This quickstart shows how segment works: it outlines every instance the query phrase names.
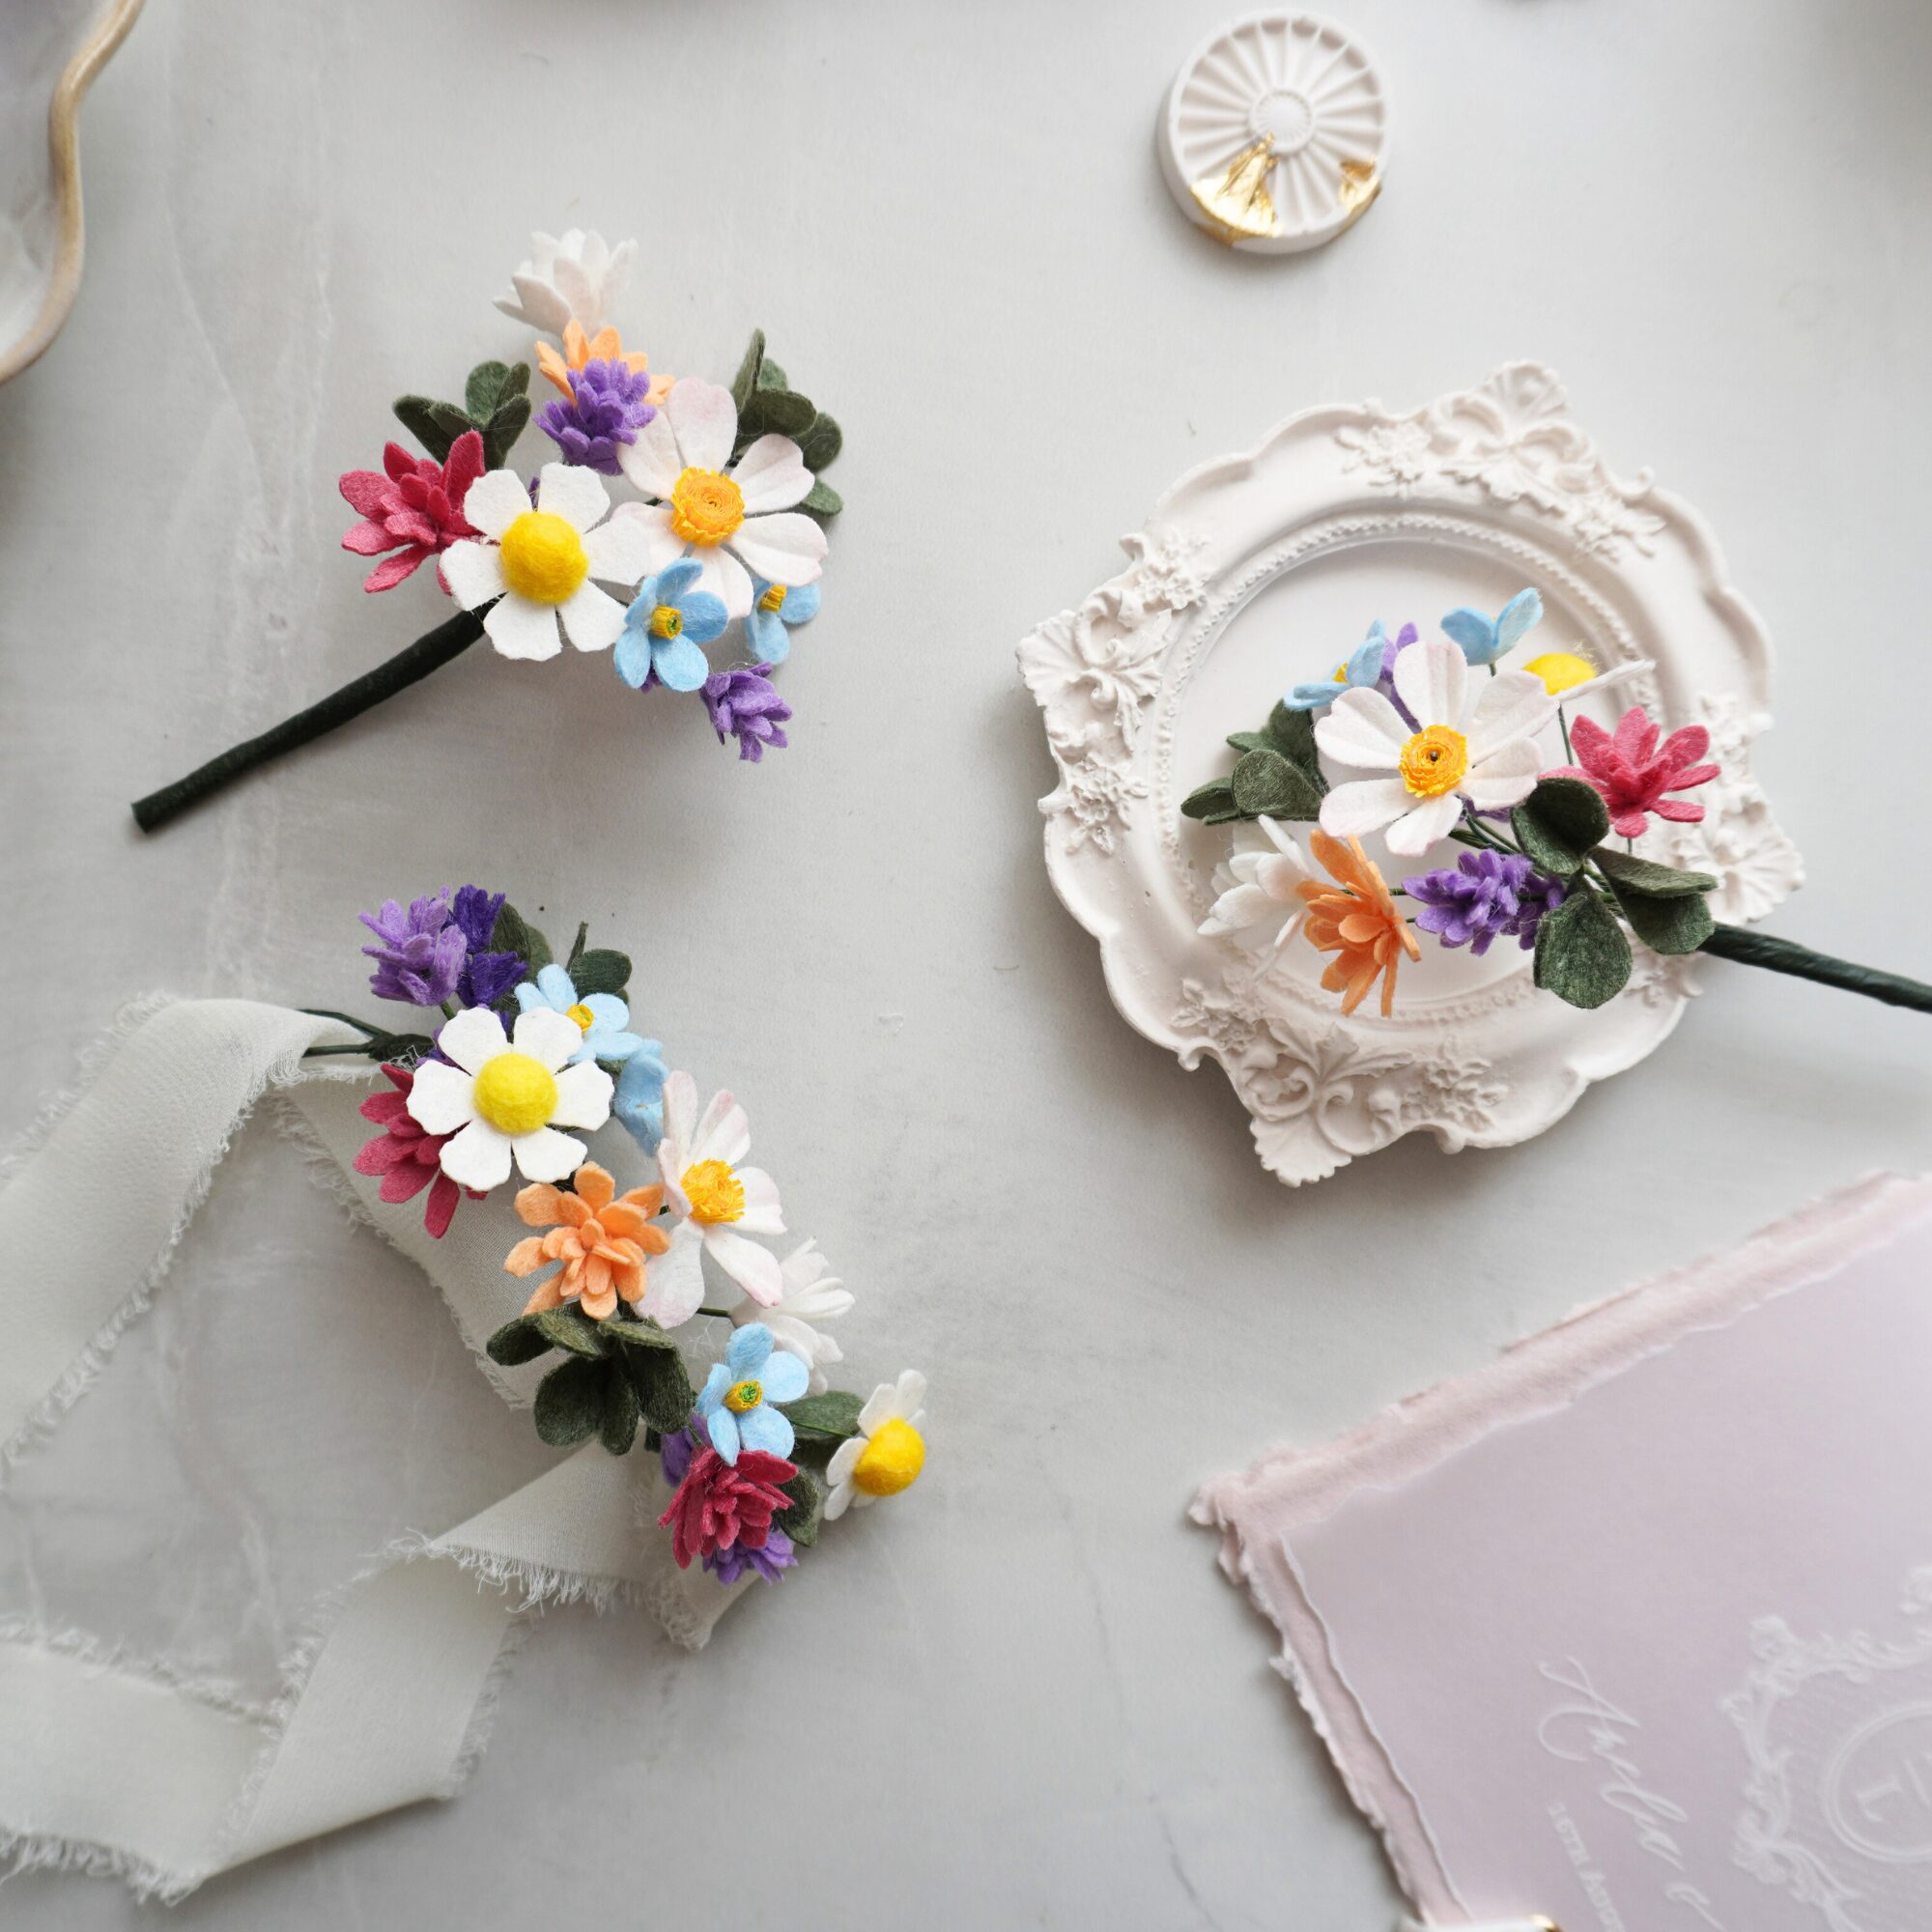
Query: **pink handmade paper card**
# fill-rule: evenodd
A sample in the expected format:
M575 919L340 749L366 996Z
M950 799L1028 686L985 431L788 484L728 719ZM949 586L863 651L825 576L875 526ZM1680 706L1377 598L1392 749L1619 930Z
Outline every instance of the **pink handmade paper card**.
M1382 1833L1403 1887L1431 1922L1449 1926L1541 1912L1571 1932L1927 1932L1932 1911L1932 1180L1874 1179L1761 1234L1737 1251L1599 1304L1513 1349L1487 1371L1410 1400L1327 1449L1279 1453L1203 1491L1196 1515L1225 1531L1224 1562L1283 1633L1283 1664L1360 1806Z

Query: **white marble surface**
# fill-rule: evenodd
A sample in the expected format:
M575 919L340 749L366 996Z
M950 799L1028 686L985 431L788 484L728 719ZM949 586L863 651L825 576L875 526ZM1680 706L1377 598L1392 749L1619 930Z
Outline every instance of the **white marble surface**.
M939 7L155 0L87 104L89 266L68 332L0 401L0 753L4 1131L20 1127L126 997L156 985L343 1005L358 994L354 913L386 894L480 876L631 943L651 1021L700 1075L735 1084L790 1201L864 1297L846 1340L861 1378L919 1361L934 1378L929 1475L686 1660L633 1618L551 1617L529 1646L469 1791L215 1881L175 1914L184 1928L710 1921L744 1911L796 1925L1381 1928L1396 1897L1185 1504L1195 1481L1284 1438L1320 1438L1601 1292L1713 1246L1871 1167L1927 1164L1924 1022L1721 965L1672 1042L1529 1149L1451 1158L1409 1143L1298 1195L1264 1176L1218 1073L1188 1076L1112 1015L1092 948L1047 893L1035 806L1049 767L1010 647L1035 619L1084 592L1173 475L1331 397L1416 404L1519 355L1551 362L1614 466L1648 465L1708 513L1782 649L1781 719L1760 767L1814 874L1778 929L1880 962L1923 963L1927 552L1929 14L1917 1L1349 0L1395 95L1390 185L1360 228L1306 259L1232 259L1169 205L1151 144L1161 89L1225 0ZM625 319L664 367L727 377L752 322L849 432L825 612L785 669L794 749L743 770L683 713L648 730L599 661L528 668L479 657L148 843L125 801L385 655L429 622L429 585L365 600L333 478L376 458L390 398L523 345L489 304L532 226L579 219L646 244ZM258 1137L194 1233L169 1295L0 1514L0 1602L260 1682L313 1592L396 1523L434 1528L542 1459L383 1244L344 1226L284 1151ZM0 1891L11 1923L81 1929L158 1918L105 1881L34 1878Z

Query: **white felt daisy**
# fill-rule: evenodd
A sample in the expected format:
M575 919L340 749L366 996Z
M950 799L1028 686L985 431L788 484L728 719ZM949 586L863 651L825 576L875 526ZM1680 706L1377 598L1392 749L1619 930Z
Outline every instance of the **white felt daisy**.
M482 621L497 649L507 658L541 660L560 651L558 624L575 647L587 652L611 647L622 632L626 606L600 589L594 580L634 586L643 574L650 547L639 524L624 518L609 517L610 498L598 476L587 469L554 463L542 466L534 508L523 480L511 469L489 471L470 485L462 513L485 540L457 542L441 554L442 573L456 601L466 610L491 605Z
M1274 951L1286 944L1300 927L1307 908L1295 890L1300 882L1315 876L1298 845L1274 819L1264 816L1252 822L1272 847L1251 848L1236 852L1226 866L1227 883L1198 929L1203 936L1234 934L1280 922L1271 942ZM1217 867L1217 885L1223 874Z
M760 1321L769 1328L777 1344L801 1357L810 1369L810 1392L823 1394L829 1385L822 1367L842 1360L841 1346L817 1325L849 1312L856 1298L830 1270L814 1240L808 1239L781 1262L781 1293L769 1307L748 1298L733 1309L731 1319L737 1326Z
M502 1022L489 1008L470 1008L449 1018L437 1037L437 1047L452 1065L427 1061L416 1067L407 1102L412 1117L427 1133L450 1136L440 1151L441 1169L461 1185L486 1192L509 1179L512 1162L530 1182L555 1182L575 1171L584 1158L585 1145L557 1127L595 1129L608 1121L614 1083L593 1061L571 1064L583 1039L576 1021L546 1007L518 1015L513 1036L506 1037Z
M745 617L753 606L753 573L770 585L794 588L817 580L827 547L824 532L811 517L793 508L810 493L814 480L793 440L770 433L753 440L734 466L730 460L737 433L737 410L728 390L692 377L676 383L662 410L616 455L627 478L656 503L623 505L617 520L636 522L649 536L649 566L654 573L688 554L703 566L698 586L724 600L728 617Z
M715 1095L700 1121L696 1115L696 1087L690 1073L673 1071L664 1083L664 1129L656 1156L669 1212L675 1220L670 1251L653 1267L643 1311L663 1327L675 1327L691 1317L703 1298L699 1254L705 1254L755 1302L767 1308L778 1303L785 1289L779 1258L746 1236L784 1233L779 1191L769 1174L741 1164L751 1148L747 1115L727 1091Z
M570 229L560 239L538 231L531 235L532 255L511 275L513 294L495 298L495 305L502 312L535 328L560 336L569 322L575 319L588 335L594 335L606 321L609 306L626 279L639 252L636 241L626 241L612 249L597 232Z
M827 1465L829 1492L824 1508L826 1519L838 1519L854 1503L865 1506L907 1489L920 1476L924 1458L923 1427L926 1379L919 1371L906 1370L894 1384L879 1384L859 1413L857 1434L841 1443Z
M1341 764L1393 775L1338 784L1321 801L1321 827L1334 838L1358 838L1385 830L1390 852L1414 857L1449 834L1462 814L1464 801L1485 811L1519 804L1534 786L1544 762L1533 739L1554 715L1557 701L1538 676L1518 669L1473 679L1478 689L1470 701L1471 673L1461 648L1444 640L1410 644L1396 660L1392 684L1408 719L1378 689L1349 688L1314 728L1322 754Z

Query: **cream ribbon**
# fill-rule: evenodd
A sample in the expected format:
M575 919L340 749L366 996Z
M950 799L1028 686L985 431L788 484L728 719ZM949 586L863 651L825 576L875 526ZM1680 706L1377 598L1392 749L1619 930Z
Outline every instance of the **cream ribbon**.
M19 1865L70 1866L123 1876L140 1892L175 1900L212 1875L282 1847L423 1799L452 1796L482 1748L491 1683L529 1607L545 1600L641 1598L682 1643L698 1646L735 1595L699 1571L677 1571L666 1537L639 1529L639 1457L612 1459L594 1442L445 1534L391 1548L317 1612L314 1636L284 1663L285 1694L270 1712L249 1711L89 1644L0 1631L0 1847ZM336 1023L269 1005L221 999L135 1009L96 1054L85 1087L42 1125L0 1187L0 1478L82 1392L126 1324L145 1307L239 1126L264 1093L281 1089L299 1135L325 1153L366 1208L375 1192L350 1166L371 1130L355 1112L368 1082L301 1057L313 1043L350 1037ZM501 1232L484 1215L459 1216L442 1242L432 1241L409 1208L381 1208L368 1218L436 1281L472 1350L522 1304L522 1290L503 1275ZM65 1260L59 1275L10 1259L34 1255L49 1214L61 1214ZM478 1356L506 1400L527 1404L542 1364L505 1373ZM59 1203L100 1196L93 1181L113 1174L112 1209L67 1217Z

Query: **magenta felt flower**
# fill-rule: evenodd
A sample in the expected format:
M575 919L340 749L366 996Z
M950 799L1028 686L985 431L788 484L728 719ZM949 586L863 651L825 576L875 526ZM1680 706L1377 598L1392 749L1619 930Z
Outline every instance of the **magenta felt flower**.
M351 470L338 479L342 496L363 519L343 537L342 547L358 554L383 556L364 582L365 592L383 591L404 581L425 560L457 541L478 535L461 513L467 494L485 467L481 436L472 429L456 439L446 463L415 457L392 440L384 447L384 471Z
M386 1064L381 1067L394 1091L373 1094L359 1105L362 1117L384 1130L365 1144L353 1162L355 1173L381 1178L380 1198L386 1203L408 1202L426 1186L430 1189L423 1225L432 1237L440 1238L446 1233L461 1194L457 1182L440 1169L440 1151L448 1135L428 1135L409 1115L407 1107L414 1077L412 1069ZM483 1196L468 1189L473 1200Z
M1634 839L1646 831L1650 812L1664 820L1692 823L1704 818L1704 806L1665 795L1708 782L1719 775L1719 765L1701 762L1709 748L1709 732L1701 725L1679 728L1659 746L1660 730L1639 705L1626 712L1612 735L1585 717L1577 719L1571 728L1572 750L1579 764L1553 769L1543 776L1579 779L1592 785L1605 799L1615 835Z

